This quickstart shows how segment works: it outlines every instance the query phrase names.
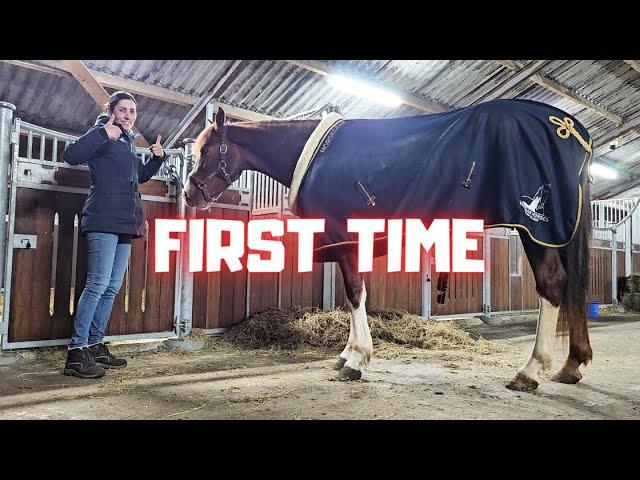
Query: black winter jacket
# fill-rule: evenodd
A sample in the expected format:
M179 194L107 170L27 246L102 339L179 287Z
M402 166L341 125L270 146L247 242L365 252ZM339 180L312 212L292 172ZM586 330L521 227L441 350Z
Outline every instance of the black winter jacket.
M132 137L123 132L117 141L110 140L103 126L110 118L105 115L100 115L94 126L75 142L71 144L64 150L63 160L72 165L88 164L91 175L91 188L82 211L81 226L81 234L85 235L89 232L103 232L119 234L130 234L135 238L144 235L144 218L138 184L148 181L159 169L166 157L153 156L145 165L136 154Z

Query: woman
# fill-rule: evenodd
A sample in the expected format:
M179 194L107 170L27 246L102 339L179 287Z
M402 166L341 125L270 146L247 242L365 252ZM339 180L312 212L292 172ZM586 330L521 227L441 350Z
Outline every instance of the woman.
M91 175L91 189L82 211L81 234L87 238L88 252L88 272L86 284L78 303L73 326L73 333L63 374L84 378L98 378L104 375L106 368L121 368L127 365L126 360L115 358L104 343L104 335L115 298L121 286L131 250L131 240L144 234L144 220L138 184L146 182L158 171L164 160L164 152L160 143L160 134L150 149L153 156L145 165L135 154L133 127L137 116L136 101L130 93L118 91L110 95L105 114L101 114L92 128L64 151L63 157L66 162L73 165L88 163Z

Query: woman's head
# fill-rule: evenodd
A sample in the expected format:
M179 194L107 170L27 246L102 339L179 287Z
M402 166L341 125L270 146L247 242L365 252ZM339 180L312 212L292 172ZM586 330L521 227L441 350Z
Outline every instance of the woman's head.
M109 98L108 103L104 106L108 115L114 114L115 116L114 123L119 124L126 130L131 130L135 122L137 115L137 106L135 98L130 93L122 91L115 91Z

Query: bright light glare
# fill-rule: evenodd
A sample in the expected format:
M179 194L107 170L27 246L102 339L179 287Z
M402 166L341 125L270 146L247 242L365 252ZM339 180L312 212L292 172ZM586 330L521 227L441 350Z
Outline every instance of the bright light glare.
M593 163L590 168L590 172L592 176L600 177L606 179L617 179L618 175L617 171L603 164L599 163Z
M399 96L361 81L350 78L340 75L329 75L327 79L330 85L336 88L381 104L393 108L398 106L403 102Z

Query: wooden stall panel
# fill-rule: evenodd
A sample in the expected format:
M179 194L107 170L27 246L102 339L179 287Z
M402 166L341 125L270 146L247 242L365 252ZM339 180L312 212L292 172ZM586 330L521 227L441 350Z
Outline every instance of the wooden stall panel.
M220 272L209 272L205 271L194 273L193 326L197 328L209 329L218 328L226 328L241 322L245 317L246 303L247 271L245 267L237 272L231 272L224 261ZM210 219L240 220L246 223L248 216L248 211L218 208L214 208L204 211L200 210L196 211L196 218ZM223 245L229 242L228 234L222 234ZM241 259L242 265L246 266L247 251ZM206 271L206 258L203 257L203 264ZM205 228L205 246L206 244L206 226Z
M82 194L24 188L17 189L15 234L37 234L37 245L35 249L14 249L12 281L9 342L20 342L71 338L73 318L86 281L87 269L87 238L80 236L78 227L74 296L71 295L74 233L74 221L76 214L79 221L86 196ZM147 257L148 264L146 310L142 312L141 296L144 285L144 239L134 239L132 245L131 266L128 283L128 311L124 311L127 290L126 278L116 298L106 335L123 335L171 330L173 323L174 279L175 269L173 264L172 274L154 274L152 262L153 243L152 236ZM167 203L143 202L145 213L151 222L155 217L176 218L175 205ZM54 220L57 213L58 220L58 234L57 262L52 305L50 301L55 224ZM53 306L53 316L49 313Z
M598 301L602 303L611 303L611 251L593 248L591 248L590 263L590 275L589 288L587 296L587 300Z

